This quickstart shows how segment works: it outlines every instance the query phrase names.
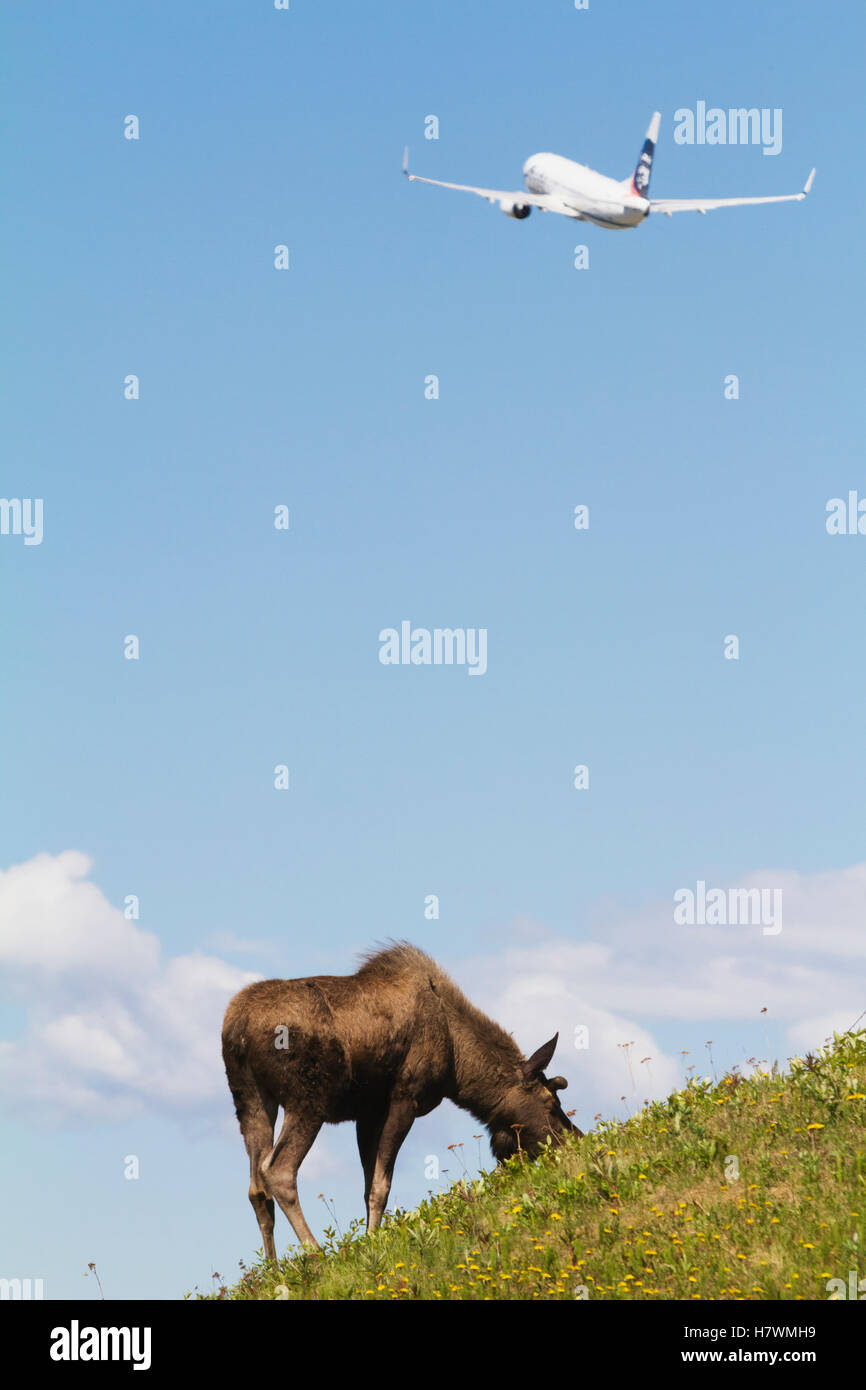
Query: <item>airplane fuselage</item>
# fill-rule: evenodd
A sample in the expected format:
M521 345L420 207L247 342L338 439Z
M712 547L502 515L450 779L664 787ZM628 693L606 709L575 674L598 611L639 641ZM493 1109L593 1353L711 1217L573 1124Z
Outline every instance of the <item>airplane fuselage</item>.
M637 226L650 213L650 201L634 193L629 180L618 181L603 175L573 160L550 153L539 153L531 156L523 166L524 183L529 192L551 199L551 204L559 204L556 209L581 220L587 220L605 228L622 229Z
M527 218L534 208L589 222L606 229L626 229L640 225L652 211L670 217L675 213L693 211L702 214L721 207L803 200L810 191L815 173L813 168L800 192L792 194L722 198L651 199L649 195L651 171L660 127L660 113L655 111L649 124L636 166L630 178L618 180L606 176L576 161L548 152L533 154L523 165L524 190L504 190L440 180L410 173L408 146L404 151L403 172L409 179L483 197L508 217L520 220Z

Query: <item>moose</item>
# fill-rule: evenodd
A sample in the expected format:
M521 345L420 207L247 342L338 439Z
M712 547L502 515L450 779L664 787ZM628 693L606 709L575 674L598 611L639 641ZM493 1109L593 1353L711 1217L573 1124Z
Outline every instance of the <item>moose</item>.
M520 1151L535 1158L546 1141L560 1142L565 1134L581 1135L561 1108L557 1093L568 1085L564 1077L543 1075L556 1049L558 1033L526 1060L511 1035L471 1004L439 966L421 950L404 942L365 955L356 974L255 982L237 993L226 1010L221 1045L228 1081L250 1163L249 1197L259 1223L266 1259L275 1260L274 1225L275 1198L302 1244L318 1248L298 1201L297 1171L323 1125L354 1120L364 1178L368 1233L378 1229L387 1203L397 1154L416 1117L427 1115L446 1097L487 1126L493 1155L500 1163ZM274 1126L280 1105L285 1119L274 1144Z

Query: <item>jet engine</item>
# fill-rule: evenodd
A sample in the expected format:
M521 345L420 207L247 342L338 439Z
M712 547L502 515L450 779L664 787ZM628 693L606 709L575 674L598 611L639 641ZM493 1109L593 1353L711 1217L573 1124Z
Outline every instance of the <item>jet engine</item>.
M521 220L527 218L530 214L532 209L532 205L523 205L509 199L500 199L500 209L505 215L515 219Z

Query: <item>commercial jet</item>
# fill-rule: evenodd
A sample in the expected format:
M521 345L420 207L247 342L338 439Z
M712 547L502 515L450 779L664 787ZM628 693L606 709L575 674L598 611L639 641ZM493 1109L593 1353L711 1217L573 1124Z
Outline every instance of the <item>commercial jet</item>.
M648 196L652 164L660 123L660 112L652 115L638 162L632 175L621 182L603 175L573 160L550 153L533 154L522 167L526 190L512 192L458 184L423 177L409 172L409 150L404 150L403 171L410 180L473 193L486 198L491 204L498 203L502 212L511 218L525 219L535 207L610 229L623 229L637 226L651 213L662 213L669 216L682 211L696 211L702 214L720 207L803 200L810 191L815 172L812 168L801 193L758 197L675 199L652 199Z

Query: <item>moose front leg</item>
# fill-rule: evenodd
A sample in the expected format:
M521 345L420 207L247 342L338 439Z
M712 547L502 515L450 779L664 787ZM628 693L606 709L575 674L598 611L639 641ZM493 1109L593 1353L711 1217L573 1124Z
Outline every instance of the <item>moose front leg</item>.
M367 1200L367 1232L373 1232L378 1228L388 1201L396 1158L400 1148L410 1130L416 1114L416 1105L410 1098L391 1101L380 1135L371 1179L367 1177L367 1166L365 1162L365 1183L370 1191Z

